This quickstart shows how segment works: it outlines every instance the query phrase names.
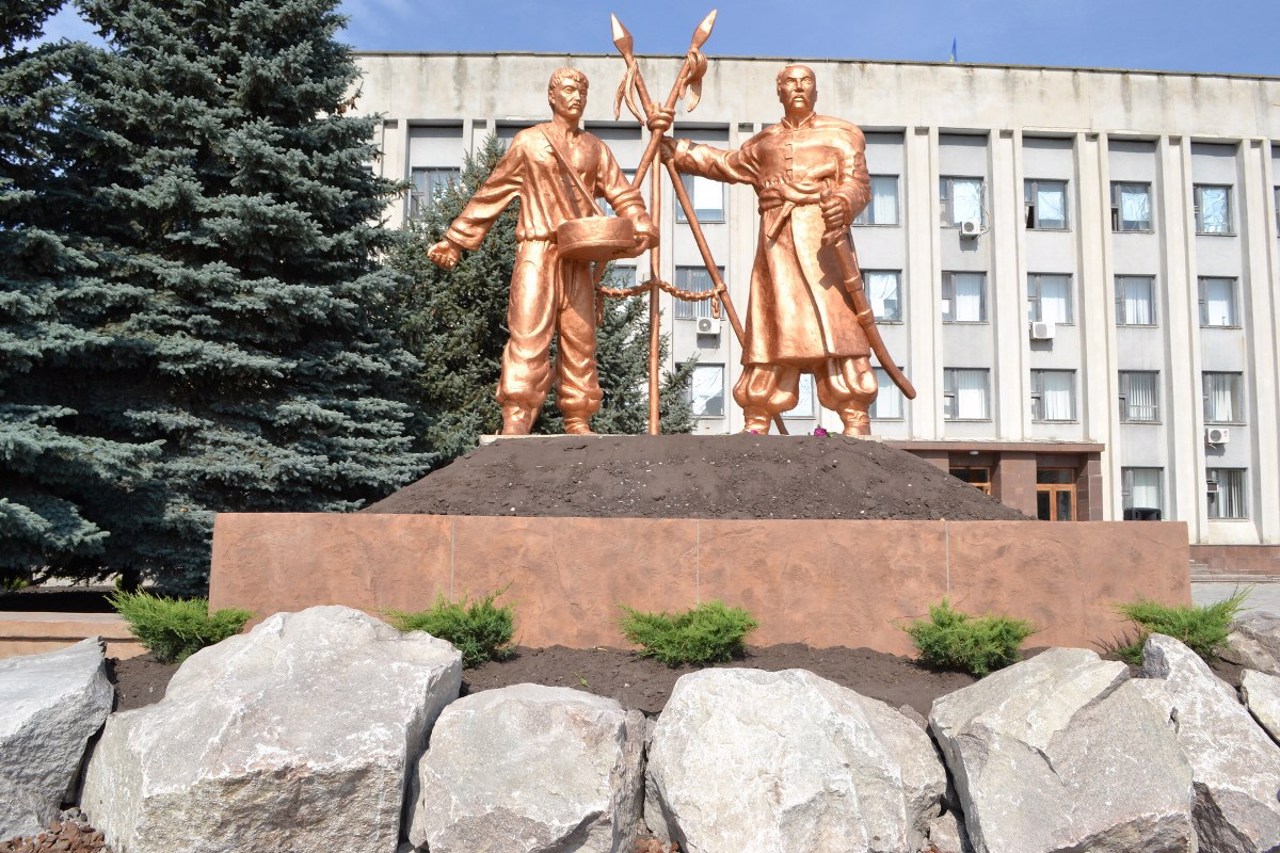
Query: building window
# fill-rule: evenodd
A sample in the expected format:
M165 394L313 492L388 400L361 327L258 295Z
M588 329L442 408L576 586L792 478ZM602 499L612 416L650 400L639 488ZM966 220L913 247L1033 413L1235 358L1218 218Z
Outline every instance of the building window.
M1067 182L1056 180L1026 180L1024 184L1025 216L1026 228L1036 230L1065 230L1067 226Z
M1213 468L1206 471L1206 483L1208 494L1208 517L1212 519L1242 519L1247 517L1246 469L1228 468Z
M862 275L866 292L872 307L875 320L882 322L902 322L900 294L900 273L896 271L864 271Z
M1143 423L1159 421L1159 373L1154 371L1119 371L1119 385L1120 419L1124 422L1139 422Z
M1235 327L1239 325L1237 314L1236 297L1236 280L1232 278L1200 277L1199 282L1200 323L1201 327Z
M1031 370L1032 390L1032 420L1039 422L1070 422L1076 420L1075 403L1075 370Z
M600 198L599 201L600 206L606 216L616 216L616 212L606 199ZM622 170L622 174L629 185L633 183L636 172L633 168L626 170Z
M1277 232L1280 232L1280 186L1274 188L1274 202Z
M1112 182L1112 231L1126 232L1130 231L1147 232L1152 231L1151 202L1151 185L1147 183Z
M1163 491L1162 486L1163 468L1124 467L1121 471L1123 516L1124 520L1161 520L1163 515Z
M869 416L876 420L903 420L903 398L902 393L889 377L886 371L880 367L875 367L874 370L879 389L876 399L869 409Z
M816 394L814 376L810 373L801 373L799 377L796 406L782 414L784 418L813 418L816 414L815 398Z
M1028 274L1028 319L1037 322L1046 322L1058 324L1073 324L1073 306L1071 282L1071 276L1063 274L1036 274Z
M990 369L948 368L944 370L944 420L990 420L989 403Z
M986 494L991 496L991 481L990 468L984 467L953 467L949 469L951 475L977 488Z
M985 281L985 273L945 272L942 278L942 318L944 322L952 323L973 322L986 322Z
M707 292L714 289L712 277L704 266L676 266L676 285L678 289L695 292ZM689 301L676 298L674 308L674 319L694 319L712 316L711 299L696 301ZM718 276L723 280L724 267L717 267Z
M941 177L940 182L940 197L942 212L942 225L947 226L958 226L967 221L977 222L980 226L985 224L983 178Z
M1230 211L1231 188L1227 186L1195 185L1193 189L1196 230L1197 234L1206 235L1229 235L1233 233Z
M424 215L431 207L436 197L460 179L460 169L443 167L416 167L411 169L411 187L409 197L409 217L414 218Z
M899 225L898 187L899 181L897 176L870 176L871 199L868 204L853 221L853 225Z
M682 175L681 180L693 206L695 214L701 224L725 223L725 183L694 175ZM687 224L688 220L682 207L676 200L676 222Z
M691 383L689 387L690 400L693 416L700 418L724 417L725 412L724 379L725 375L724 366L715 364L696 364L694 369Z
M1154 276L1117 276L1116 281L1117 324L1123 326L1151 326L1156 324L1156 316L1154 308Z
M634 287L637 282L637 268L633 265L614 264L608 270L602 282L605 286L616 289L622 289Z
M1245 422L1242 404L1242 374L1233 372L1203 372L1204 422L1214 424L1237 424Z

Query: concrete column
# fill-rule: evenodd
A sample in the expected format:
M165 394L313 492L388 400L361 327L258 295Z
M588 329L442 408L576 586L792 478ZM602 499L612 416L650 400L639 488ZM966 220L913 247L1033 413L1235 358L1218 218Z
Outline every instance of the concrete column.
M904 136L906 252L904 267L909 341L908 360L918 397L907 402L911 438L933 440L941 438L943 434L941 397L942 389L940 292L941 288L941 238L939 224L940 211L937 188L939 179L938 150L938 129L934 127L915 127L906 129Z
M1156 212L1158 216L1157 227L1161 237L1161 264L1159 288L1164 294L1162 320L1170 374L1170 394L1165 417L1192 425L1174 431L1178 437L1171 443L1167 477L1170 493L1176 493L1179 516L1187 522L1190 541L1203 541L1207 522L1207 492L1205 484L1205 456L1203 440L1203 406L1198 314L1198 294L1193 295L1196 260L1193 212L1191 206L1191 163L1190 140L1177 137L1162 137L1157 144Z
M1082 414L1086 439L1104 444L1099 473L1107 488L1103 488L1096 505L1101 519L1116 519L1120 514L1117 508L1121 479L1119 454L1114 447L1119 432L1118 383L1118 351L1115 321L1115 287L1111 254L1109 169L1105 134L1077 133L1074 142L1077 213L1075 231L1080 302L1077 314L1086 343L1079 372Z
M482 148L485 139L496 132L496 121L492 118L472 118L464 125L470 128L470 133L465 136L463 142L466 147L467 152L473 156Z
M1000 130L992 133L988 145L991 182L991 228L992 250L990 260L989 291L992 301L992 319L995 331L992 394L996 436L1006 440L1025 440L1030 426L1029 398L1029 341L1026 329L1026 263L1024 254L1023 179L1020 131Z
M1256 520L1260 543L1280 545L1280 492L1274 485L1280 481L1280 358L1277 341L1280 330L1280 301L1276 295L1280 272L1277 268L1277 236L1273 197L1274 178L1270 145L1265 139L1243 140L1241 148L1239 207L1242 213L1240 228L1244 264L1241 289L1243 322L1253 358L1246 374L1246 386L1253 391L1248 406L1253 463L1249 472L1250 492L1250 516Z

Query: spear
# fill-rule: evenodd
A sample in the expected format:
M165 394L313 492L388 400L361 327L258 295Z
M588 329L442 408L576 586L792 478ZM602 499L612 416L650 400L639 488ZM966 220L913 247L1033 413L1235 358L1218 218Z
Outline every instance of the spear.
M701 81L707 66L705 58L699 50L711 35L718 11L712 9L694 31L688 52L665 103L665 110L671 113L687 90L690 94L688 110L692 111L700 101ZM652 101L635 59L632 36L615 14L611 14L613 41L627 63L628 71L619 92L638 121L645 121L630 98L630 88L633 83L647 114L649 105ZM657 152L662 133L652 135L639 163L632 185L639 187ZM619 103L615 100L615 119L619 111Z
M714 260L692 203L673 164L664 160L677 199L681 206L720 303L723 307L739 344L743 345L745 337L744 329ZM634 55L632 36L615 15L611 16L614 43L626 62L628 70L615 98L615 120L619 115L623 100L634 116L643 123L647 123L652 102ZM687 111L692 112L700 102L701 80L706 70L706 62L699 49L705 43L713 28L717 12L713 9L694 31L689 52L668 98L665 110L672 111L686 86L689 92ZM639 185L655 154L662 134L652 135L632 185ZM652 389L656 374L656 346L651 355L651 401L656 393ZM780 434L788 434L782 418L776 414L773 420ZM640 96L643 117L631 97L632 86Z

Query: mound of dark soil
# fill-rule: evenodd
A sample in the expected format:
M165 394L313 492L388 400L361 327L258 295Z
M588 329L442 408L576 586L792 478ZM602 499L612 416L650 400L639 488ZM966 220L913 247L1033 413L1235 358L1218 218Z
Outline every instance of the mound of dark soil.
M502 440L475 450L364 510L373 513L509 516L772 519L1019 520L1029 519L912 454L877 442L834 436L666 436L534 437Z

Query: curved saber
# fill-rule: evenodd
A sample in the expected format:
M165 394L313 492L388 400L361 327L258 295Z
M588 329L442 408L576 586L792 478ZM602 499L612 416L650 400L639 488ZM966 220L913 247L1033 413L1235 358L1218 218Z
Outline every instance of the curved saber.
M889 355L875 322L874 313L867 299L860 274L848 259L853 250L847 227L829 242L825 237L823 243L830 246L837 256L845 288L853 303L857 319L867 338L869 346L876 356L881 366L907 399L914 399L917 395L916 389Z

